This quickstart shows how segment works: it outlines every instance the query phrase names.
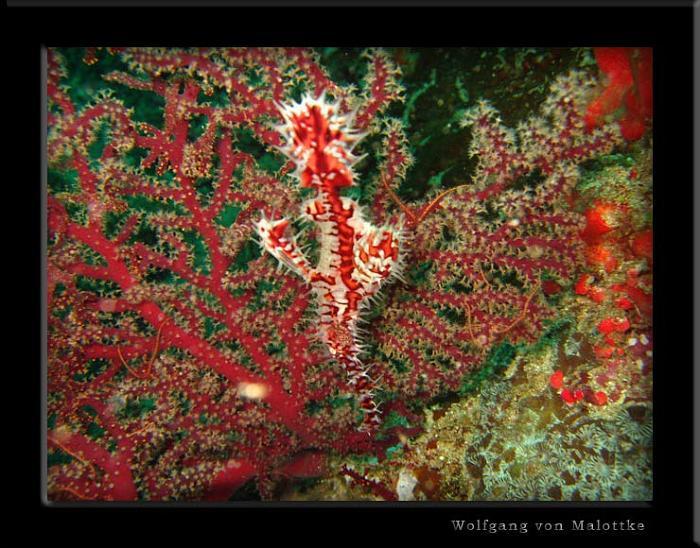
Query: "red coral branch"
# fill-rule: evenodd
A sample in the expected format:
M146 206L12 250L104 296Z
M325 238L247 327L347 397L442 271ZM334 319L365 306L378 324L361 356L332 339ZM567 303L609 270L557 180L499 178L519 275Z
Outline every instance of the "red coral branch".
M140 95L162 99L161 121L147 121L112 93L98 93L90 104L74 104L65 86L64 60L56 50L49 51L49 165L64 178L52 183L48 200L49 406L51 451L56 460L49 468L49 494L55 499L106 500L226 499L253 477L262 496L271 496L274 478L321 473L327 452L383 452L399 433L394 427L381 442L358 430L358 425L382 426L375 400L378 390L400 399L427 398L458 387L496 342L534 338L550 311L551 284L563 287L580 260L580 218L564 205L577 176L576 164L612 148L620 140L609 124L585 133L581 97L593 87L578 74L561 79L542 112L515 131L503 127L495 111L483 102L465 120L473 132L471 153L480 156L473 179L415 206L403 205L393 189L413 162L402 126L384 114L390 103L401 99L400 74L387 52L367 51L368 74L358 90L333 83L314 52L297 48L158 49L114 48L87 51L85 59L96 68L106 56L115 56L122 69L105 75L104 83L129 89L124 102ZM364 218L361 206L338 191L356 181L352 146L365 133L383 134L384 150L371 202L377 225ZM366 327L365 348L353 334L362 332L360 311L389 273L400 275L399 250L406 264L406 284L387 284L382 315ZM276 262L258 252L253 227L262 217L269 225L267 247L304 277L275 272ZM301 212L319 224L291 239L284 233ZM312 108L281 107L298 88L311 93ZM320 235L322 261L303 260L303 245ZM301 205L295 179L318 190L315 198ZM285 144L275 123L293 125L294 137ZM401 210L411 230L402 230L392 202ZM414 432L419 419L402 410L412 424L405 432ZM296 161L287 163L279 153L280 146ZM335 103L317 99L325 91ZM632 245L644 252L642 237ZM331 104L336 111L318 114ZM369 355L367 371L359 365Z

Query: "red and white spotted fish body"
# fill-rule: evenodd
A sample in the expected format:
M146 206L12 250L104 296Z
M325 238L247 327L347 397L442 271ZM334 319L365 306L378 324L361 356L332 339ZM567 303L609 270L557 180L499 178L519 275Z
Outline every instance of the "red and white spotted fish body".
M361 430L374 430L381 421L379 411L373 399L372 380L358 357L361 351L358 323L362 312L387 280L400 273L401 226L376 227L366 220L358 203L347 197L340 196L340 189L354 184L353 164L360 160L351 150L364 135L352 129L352 115L339 113L339 104L326 102L324 94L317 98L305 96L299 104L279 105L285 123L277 127L286 142L281 150L295 162L301 186L316 188L317 196L303 203L302 214L320 228L320 254L318 264L312 267L294 240L286 235L290 221L286 219L270 220L263 218L255 225L263 247L271 254L310 284L320 307L319 332L330 353L347 371L349 389L356 395L365 414Z

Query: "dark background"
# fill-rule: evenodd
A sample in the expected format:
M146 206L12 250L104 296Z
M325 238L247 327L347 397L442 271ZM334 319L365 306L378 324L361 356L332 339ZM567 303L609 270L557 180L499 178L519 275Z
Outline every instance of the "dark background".
M2 536L13 546L282 546L298 544L306 546L499 546L511 543L561 547L643 545L692 546L692 246L692 9L688 7L556 8L425 9L421 8L323 9L319 8L203 9L82 9L14 8L6 12L3 82L6 119L3 125L7 147L3 162L4 250L4 289L5 319L11 328L5 331L3 448L6 510ZM311 506L273 503L247 507L206 507L202 504L114 507L102 503L92 508L52 508L41 505L41 466L40 320L41 316L41 91L40 50L44 46L156 45L243 45L376 46L559 47L618 45L654 47L654 233L655 237L654 338L654 501L651 505L508 503L491 504L459 503L402 505L321 503ZM532 521L627 520L646 522L645 533L536 534ZM530 521L529 534L505 533L497 535L452 532L451 519L486 519L493 521Z

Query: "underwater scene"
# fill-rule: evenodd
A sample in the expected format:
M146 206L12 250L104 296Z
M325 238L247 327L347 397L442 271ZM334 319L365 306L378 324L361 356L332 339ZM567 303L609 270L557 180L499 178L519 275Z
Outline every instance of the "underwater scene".
M54 502L119 501L645 501L652 500L652 50L647 48L370 48L104 48L49 48L47 52L47 329L47 500Z

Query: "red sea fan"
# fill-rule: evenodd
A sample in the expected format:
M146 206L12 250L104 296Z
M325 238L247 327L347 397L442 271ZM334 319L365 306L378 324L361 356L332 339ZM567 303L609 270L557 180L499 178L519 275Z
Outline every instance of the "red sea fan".
M280 145L277 133L268 129L289 86L302 82L313 90L330 90L343 97L309 52L296 49L156 50L113 50L137 73L113 72L104 77L109 83L154 94L164 101L162 127L133 119L133 112L109 94L102 94L82 109L76 109L62 84L61 54L51 50L49 58L49 161L66 178L49 195L49 447L52 453L48 488L51 498L96 500L226 498L247 479L257 476L264 495L268 476L302 468L310 453L331 449L362 449L369 437L356 431L351 397L342 405L316 404L344 388L316 338L316 329L303 281L275 272L275 265L266 257L255 258L248 244L259 212L296 213L295 191L278 178L259 168L254 157L236 146L243 128L268 147ZM368 98L358 98L360 124L365 124L398 93L390 64L381 52L369 53ZM225 106L206 101L214 89L225 92ZM100 130L108 133L98 158L91 158L92 147L100 143ZM194 119L206 119L199 137L190 138ZM254 88L240 75L253 71L260 82ZM134 164L132 152L142 152L140 161Z
M609 152L621 141L618 129L609 125L588 134L584 128L584 115L596 84L582 73L573 72L556 80L538 116L533 116L513 130L504 127L494 108L484 101L471 110L463 122L472 128L472 141L469 153L479 161L471 182L443 194L417 212L405 211L413 227L410 245L408 285L396 287L383 319L374 323L371 338L379 342L379 351L392 366L382 368L384 385L401 394L435 395L443 391L458 389L465 375L480 365L490 349L500 342L534 341L543 330L543 321L554 314L548 298L570 283L582 260L582 245L579 235L585 223L581 215L571 210L571 193L579 177L577 163ZM399 142L399 128L394 128L394 139ZM434 208L436 200L441 200L439 209Z
M409 227L405 241L406 283L388 285L368 327L363 358L385 401L431 396L455 388L483 359L488 349L501 340L532 340L552 311L547 299L554 285L566 285L578 262L580 217L568 210L566 199L577 175L576 163L609 150L620 138L607 126L588 134L583 131L584 100L593 85L577 73L558 80L540 116L511 131L501 125L494 110L483 102L468 117L479 165L472 182L414 211L404 204L391 213L392 187L412 162L401 124L385 115L387 104L400 98L399 74L385 51L367 51L368 69L361 87L340 86L331 81L313 52L295 48L170 49L113 49L87 52L86 63L103 55L118 58L123 67L103 76L113 91L96 93L89 104L75 104L60 51L49 51L48 343L49 497L53 500L225 500L247 481L256 477L262 497L273 497L274 478L321 474L327 452L379 450L374 438L359 430L361 405L319 334L317 309L303 279L285 273L253 243L253 225L261 216L297 219L301 202L291 163L268 167L282 140L274 127L282 122L279 107L301 89L316 97L326 90L346 113L356 110L355 129L384 136L381 181L371 209L374 222L395 222L402 212ZM122 98L139 94L162 106L160 120L146 119Z

